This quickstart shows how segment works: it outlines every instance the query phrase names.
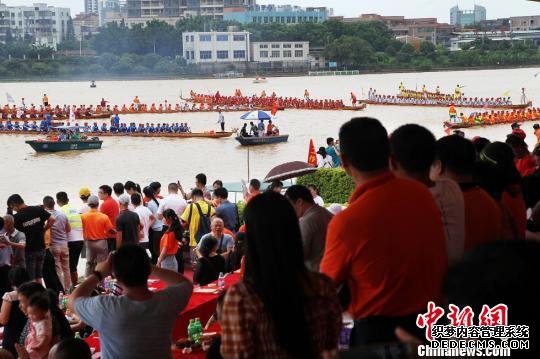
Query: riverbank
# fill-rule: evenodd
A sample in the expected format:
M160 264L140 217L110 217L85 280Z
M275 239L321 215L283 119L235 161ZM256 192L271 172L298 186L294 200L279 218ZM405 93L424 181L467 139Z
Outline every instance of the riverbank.
M132 74L120 75L101 75L97 74L93 76L85 74L83 75L67 75L45 76L30 76L22 78L0 78L1 83L50 82L67 82L116 81L148 81L171 80L229 80L235 78L217 78L210 74L192 74L170 75L145 74L137 75ZM406 74L415 73L461 72L471 71L494 70L505 70L535 68L540 68L540 63L535 65L484 66L458 67L441 67L424 70L406 68L374 70L359 70L359 75L388 74L397 74L402 73ZM299 72L281 72L244 74L244 76L239 78L254 78L257 76L269 78L298 77L318 77L316 76L309 76L307 71Z

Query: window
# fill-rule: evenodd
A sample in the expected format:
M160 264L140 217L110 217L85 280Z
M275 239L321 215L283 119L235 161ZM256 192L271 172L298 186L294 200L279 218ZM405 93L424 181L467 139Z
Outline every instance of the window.
M185 41L188 42L189 42L189 36L185 36Z
M272 51L271 53L271 57L274 58L279 58L280 56L280 51Z
M252 19L252 22L255 23L257 22L257 17L254 16Z
M293 46L290 44L283 44L283 48L290 48Z
M246 57L246 55L245 50L234 50L233 57L236 59L245 59Z
M287 17L287 21L285 22L290 23L291 23L291 17Z
M259 48L263 49L267 49L268 48L268 44L261 44L260 43Z
M189 51L186 51L186 59L189 60L190 59L190 55L189 57L190 53Z
M296 19L297 21L296 17L292 17L292 23L296 23L297 22Z
M217 51L217 59L228 59L229 57L229 52L227 51Z
M210 42L211 40L211 35L199 35L199 41L204 42Z
M217 35L216 38L217 41L222 41L224 42L228 41L229 37L228 39L228 35Z
M191 42L194 42L194 35L191 35Z
M272 44L271 47L273 49L279 49L280 48L280 44Z
M211 59L212 57L212 51L200 51L200 57L201 61L203 59Z
M260 57L263 58L268 58L268 51L260 51Z
M264 23L268 23L268 17L265 16L263 19L263 21Z
M290 58L292 57L292 53L291 50L284 50L283 53L283 57L286 58Z
M298 43L296 45L295 43L295 48L298 49L302 49L303 48L303 44L299 43L301 44Z
M284 23L285 23L285 17L281 17L281 21L279 22Z
M193 51L191 51L191 59L194 60L195 58L195 52Z
M233 35L233 41L245 41L245 35Z
M303 57L303 51L301 50L296 50L295 53L295 57Z

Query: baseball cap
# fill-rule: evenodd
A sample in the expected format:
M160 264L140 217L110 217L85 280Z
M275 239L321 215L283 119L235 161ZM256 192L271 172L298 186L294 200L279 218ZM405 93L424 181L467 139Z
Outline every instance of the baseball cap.
M118 197L118 203L121 205L129 205L130 203L130 196L126 194L123 194Z
M95 206L99 205L99 198L95 195L91 195L88 199L88 204L91 205L97 205Z
M87 187L81 187L79 191L79 196L82 197L87 197L91 195L90 189Z

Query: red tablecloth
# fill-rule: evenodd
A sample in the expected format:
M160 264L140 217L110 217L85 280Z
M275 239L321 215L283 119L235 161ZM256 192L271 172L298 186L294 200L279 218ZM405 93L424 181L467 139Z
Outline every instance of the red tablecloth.
M186 307L178 316L174 325L172 335L173 340L187 337L187 328L190 319L199 318L203 327L215 311L219 294L211 293L200 293L194 292ZM204 358L205 353L203 352L186 355L181 353L181 350L173 350L173 358L178 358L187 359ZM95 331L91 336L85 339L91 348L95 348L96 353L100 350L99 335ZM243 277L239 274L230 274L225 277L225 287L227 288L238 282ZM162 290L167 286L161 281L154 282L151 280L148 287L152 290Z

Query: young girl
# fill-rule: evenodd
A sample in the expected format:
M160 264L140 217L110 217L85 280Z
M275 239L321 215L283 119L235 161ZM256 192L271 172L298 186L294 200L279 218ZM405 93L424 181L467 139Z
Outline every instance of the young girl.
M50 311L50 301L47 292L33 294L29 299L27 310L28 318L30 321L29 332L25 342L25 348L29 355L30 359L41 359L47 357L52 343L52 321Z
M181 242L183 238L183 230L177 214L171 208L164 211L163 215L165 223L168 227L168 229L162 237L160 243L160 254L157 262L157 266L163 268L178 271L179 264L177 261L175 256L179 248L179 242Z

